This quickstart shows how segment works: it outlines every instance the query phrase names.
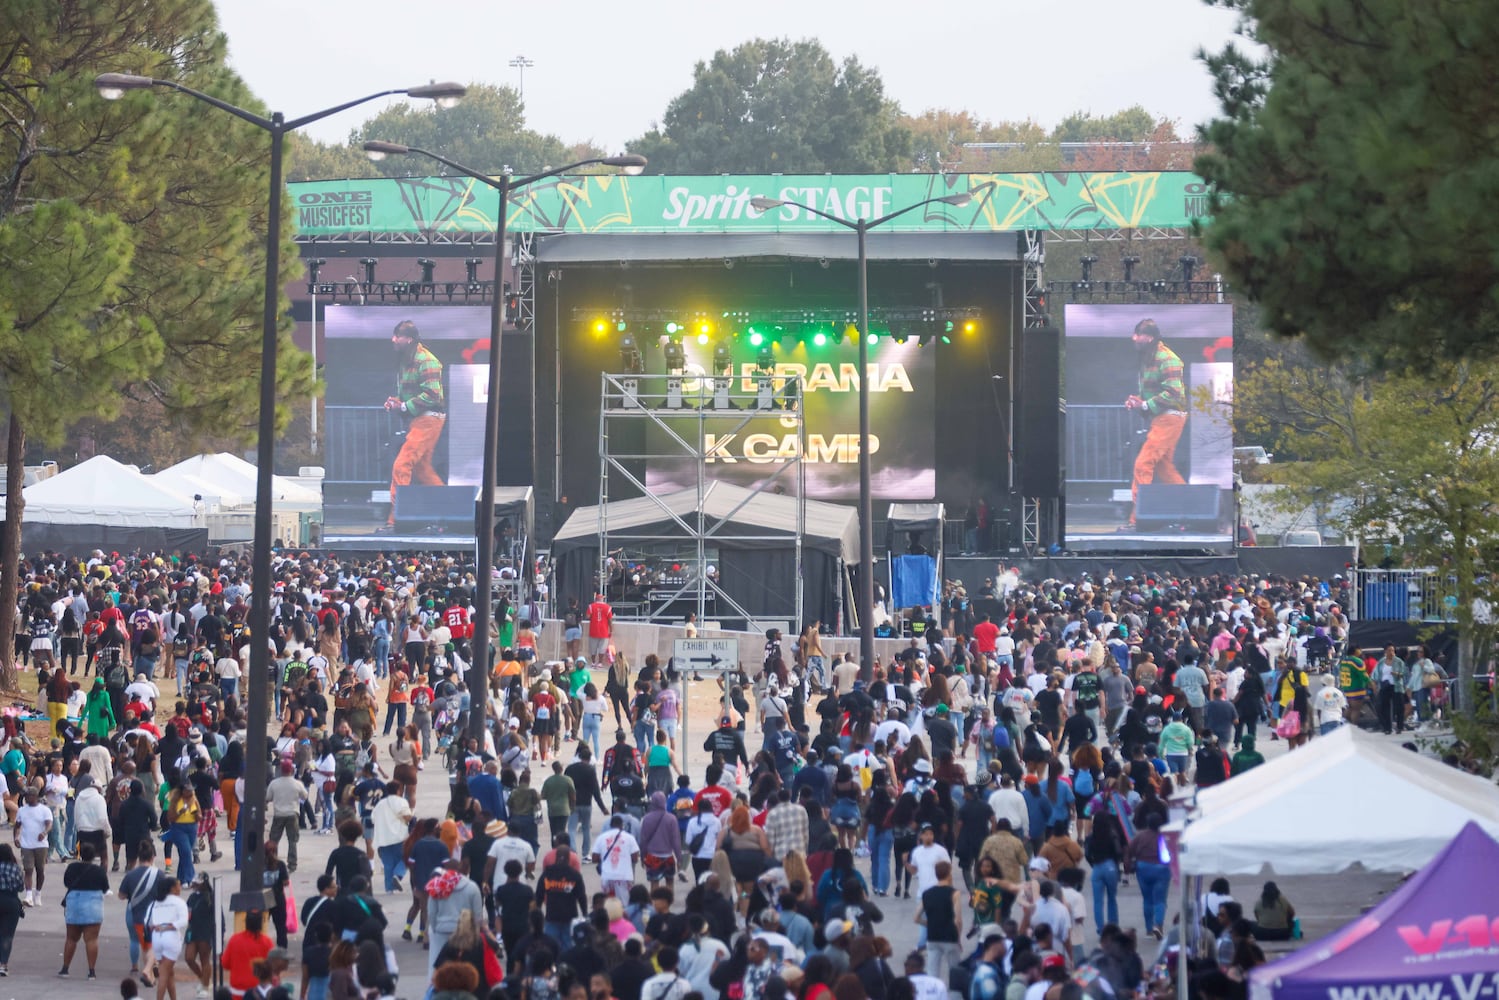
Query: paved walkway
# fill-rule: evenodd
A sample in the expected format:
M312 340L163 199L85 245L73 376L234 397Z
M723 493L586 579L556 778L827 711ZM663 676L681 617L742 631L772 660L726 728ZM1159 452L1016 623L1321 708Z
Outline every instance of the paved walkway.
M71 998L119 997L118 983L130 966L122 902L111 897L105 904L105 920L100 936L99 981L85 982L87 967L80 944L69 980L58 980L64 929L60 905L62 865L48 865L49 879L42 907L29 909L17 932L8 979L0 979L0 1000L34 1000L62 987ZM1296 908L1309 940L1342 926L1393 887L1395 878L1354 871L1332 876L1275 879ZM707 680L690 686L688 728L684 735L688 772L700 788L707 759L700 747L713 721L718 686ZM403 974L397 994L410 1000L419 999L425 987L426 951L398 939L409 893L397 896L380 896L395 929L389 936ZM877 901L886 917L876 931L892 940L898 972L902 956L917 946L916 902L888 897ZM299 845L299 869L291 878L298 905L315 891L315 881L337 839L303 833ZM421 772L417 796L416 816L442 816L449 798L446 776L439 761ZM1154 957L1155 942L1144 935L1139 891L1133 883L1119 892L1120 923L1138 932L1147 966ZM228 896L237 886L237 875L232 869L232 852L226 851L223 861L200 866L221 879L221 897L227 909ZM1235 896L1251 905L1265 878L1241 875L1231 881ZM1286 753L1284 742L1265 740L1260 747L1269 759ZM1090 902L1089 945L1096 943L1097 926L1091 915L1091 887L1084 886ZM597 890L597 875L591 866L584 866L590 893ZM1167 923L1176 912L1180 887L1173 885ZM194 995L195 985L179 986L179 999L188 1000ZM290 951L294 959L300 954L300 936L292 935ZM570 760L577 744L564 744L564 760ZM868 861L860 858L859 867L868 876ZM117 887L120 875L111 872L111 887ZM608 743L613 732L606 727L603 740Z

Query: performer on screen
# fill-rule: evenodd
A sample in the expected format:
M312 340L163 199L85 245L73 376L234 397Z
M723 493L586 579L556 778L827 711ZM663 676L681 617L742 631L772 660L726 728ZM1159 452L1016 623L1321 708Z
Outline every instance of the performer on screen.
M396 394L387 398L384 403L385 410L401 412L408 423L404 443L393 464L391 475L391 515L386 527L393 527L396 487L412 484L413 478L421 485L446 485L433 467L431 459L446 419L442 364L421 342L419 330L413 322L406 320L396 324L391 339L399 360Z
M1139 486L1155 483L1181 484L1185 481L1173 463L1174 454L1187 417L1187 404L1182 360L1162 342L1160 331L1154 319L1143 319L1133 328L1132 339L1140 355L1138 393L1127 396L1125 403L1127 409L1139 412L1148 421L1149 431L1134 464L1132 482L1132 500L1137 502ZM1126 530L1134 530L1136 522L1133 502Z

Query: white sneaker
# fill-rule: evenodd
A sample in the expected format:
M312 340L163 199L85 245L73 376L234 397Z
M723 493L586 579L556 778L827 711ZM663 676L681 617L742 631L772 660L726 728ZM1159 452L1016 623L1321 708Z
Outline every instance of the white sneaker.
M200 986L195 993L195 997L198 1000L205 1000L211 996L209 990Z

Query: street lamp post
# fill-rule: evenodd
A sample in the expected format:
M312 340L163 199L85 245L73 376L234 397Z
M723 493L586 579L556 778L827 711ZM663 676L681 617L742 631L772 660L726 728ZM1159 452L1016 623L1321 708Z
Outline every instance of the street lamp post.
M104 73L95 78L95 87L104 99L119 99L126 91L159 88L179 91L270 133L270 187L267 226L258 431L256 499L252 561L252 601L250 615L251 667L246 690L247 740L245 759L245 800L239 818L243 848L239 889L230 904L238 912L264 909L262 882L264 829L268 760L262 741L267 737L269 660L272 524L272 485L275 448L275 423L281 205L283 192L282 157L285 135L316 121L383 96L402 94L436 101L440 107L451 107L465 94L465 87L455 83L438 83L379 92L288 121L279 111L264 117L173 81L120 73Z
M495 522L494 509L497 473L501 346L503 310L502 278L509 192L595 163L624 169L628 173L639 173L648 161L642 156L631 154L593 158L517 179L505 172L496 178L419 147L373 140L362 144L367 155L376 160L392 155L422 155L496 190L499 195L494 241L495 274L491 298L490 327L490 357L485 415L484 448L476 541L478 549L470 692L469 733L482 741L488 714L491 649ZM531 574L522 567L517 576L524 587ZM482 678L482 688L474 682Z
M859 333L858 338L859 502L859 528L861 569L856 603L859 619L860 651L860 676L867 683L871 681L875 656L873 613L874 601L874 577L871 463L868 442L870 433L869 420L868 351L870 331L868 298L867 237L869 231L917 209L933 204L945 204L957 207L967 206L972 200L972 190L951 195L927 199L871 220L861 218L852 222L808 205L796 203L797 208L856 232L857 248ZM786 200L760 197L750 199L751 208L762 213L790 204Z

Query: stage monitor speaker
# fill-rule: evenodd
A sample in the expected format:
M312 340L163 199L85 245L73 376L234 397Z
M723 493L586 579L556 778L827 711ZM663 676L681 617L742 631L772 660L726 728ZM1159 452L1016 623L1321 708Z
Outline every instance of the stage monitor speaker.
M1021 497L1055 498L1062 496L1063 474L1063 415L1065 404L1061 398L1061 333L1055 326L1019 330L1016 420L1016 484Z
M414 485L396 486L394 516L397 531L409 529L471 532L473 528L477 486L434 486Z
M1172 526L1205 530L1217 530L1219 524L1220 504L1223 490L1216 485L1162 484L1142 484L1138 489L1135 512L1137 526L1142 529L1161 528Z

